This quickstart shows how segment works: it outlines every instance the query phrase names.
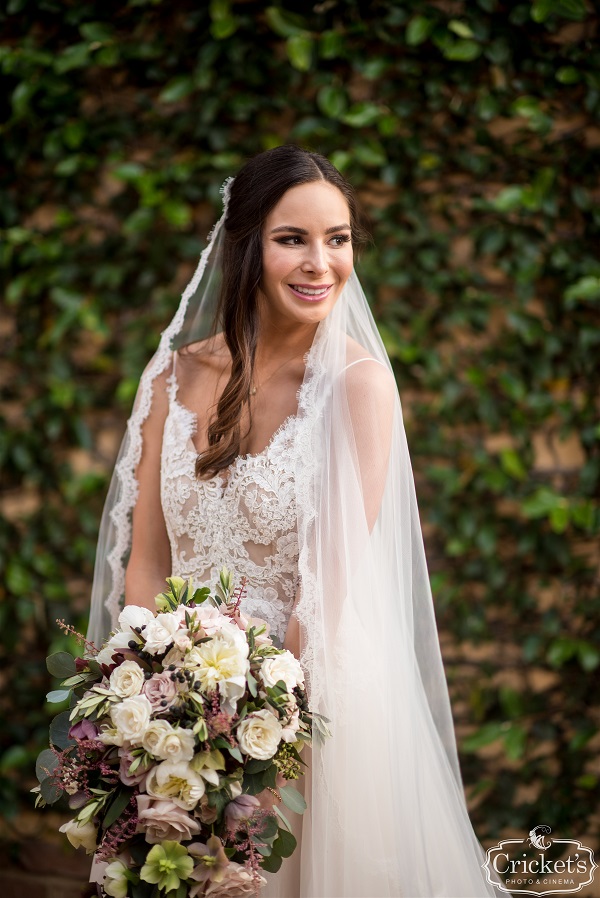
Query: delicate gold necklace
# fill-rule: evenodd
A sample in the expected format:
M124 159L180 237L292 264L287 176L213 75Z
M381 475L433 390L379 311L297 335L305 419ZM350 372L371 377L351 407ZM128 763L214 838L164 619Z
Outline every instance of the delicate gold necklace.
M250 390L250 395L255 395L259 387L263 387L280 369L291 362L299 356L295 356L285 361L272 372L267 379L262 382L263 383L258 385L252 384Z

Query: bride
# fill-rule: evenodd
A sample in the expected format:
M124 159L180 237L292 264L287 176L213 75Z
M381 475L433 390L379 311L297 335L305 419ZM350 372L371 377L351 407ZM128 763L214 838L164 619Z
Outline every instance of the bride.
M224 187L224 209L178 310L142 376L105 505L96 562L89 636L96 641L107 635L123 602L151 606L171 573L213 587L223 564L249 580L242 611L267 621L275 643L291 650L304 667L311 708L327 716L332 737L313 743L303 787L308 810L292 822L299 847L276 874L267 874L262 898L386 898L494 896L501 894L495 875L492 882L466 809L398 392L387 356L354 269L355 252L365 236L353 189L325 157L288 144L255 156Z

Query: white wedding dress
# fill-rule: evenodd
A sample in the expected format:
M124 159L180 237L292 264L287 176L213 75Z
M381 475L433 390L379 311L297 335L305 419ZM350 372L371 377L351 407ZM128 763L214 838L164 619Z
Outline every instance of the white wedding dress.
M261 452L237 457L227 470L203 481L196 479L194 468L197 454L193 441L198 426L197 416L177 399L176 357L174 353L173 372L169 379L169 407L164 429L161 456L161 503L171 547L172 575L193 579L195 586L215 586L223 564L238 576L248 577L247 594L240 604L243 612L268 622L274 643L282 647L298 583L298 547L294 481L294 453L297 418L294 414L287 417ZM277 874L264 874L268 881L261 894L265 898L293 898L300 894L300 864L302 817L284 809L299 844L294 854L285 860ZM303 793L305 776L296 785Z

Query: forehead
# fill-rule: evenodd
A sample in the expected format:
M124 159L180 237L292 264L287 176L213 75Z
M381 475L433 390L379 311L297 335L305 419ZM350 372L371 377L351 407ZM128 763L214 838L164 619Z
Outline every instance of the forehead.
M347 200L338 188L326 181L317 181L295 186L289 189L283 196L267 217L265 224L266 229L286 224L308 228L326 227L339 224L344 222L350 224L350 214Z

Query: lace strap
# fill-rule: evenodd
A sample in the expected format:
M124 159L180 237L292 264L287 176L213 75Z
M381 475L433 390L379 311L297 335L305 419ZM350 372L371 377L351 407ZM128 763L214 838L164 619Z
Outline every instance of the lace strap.
M172 358L171 373L167 379L168 389L168 395L170 403L176 399L179 386L177 381L176 372L177 350L172 351Z

